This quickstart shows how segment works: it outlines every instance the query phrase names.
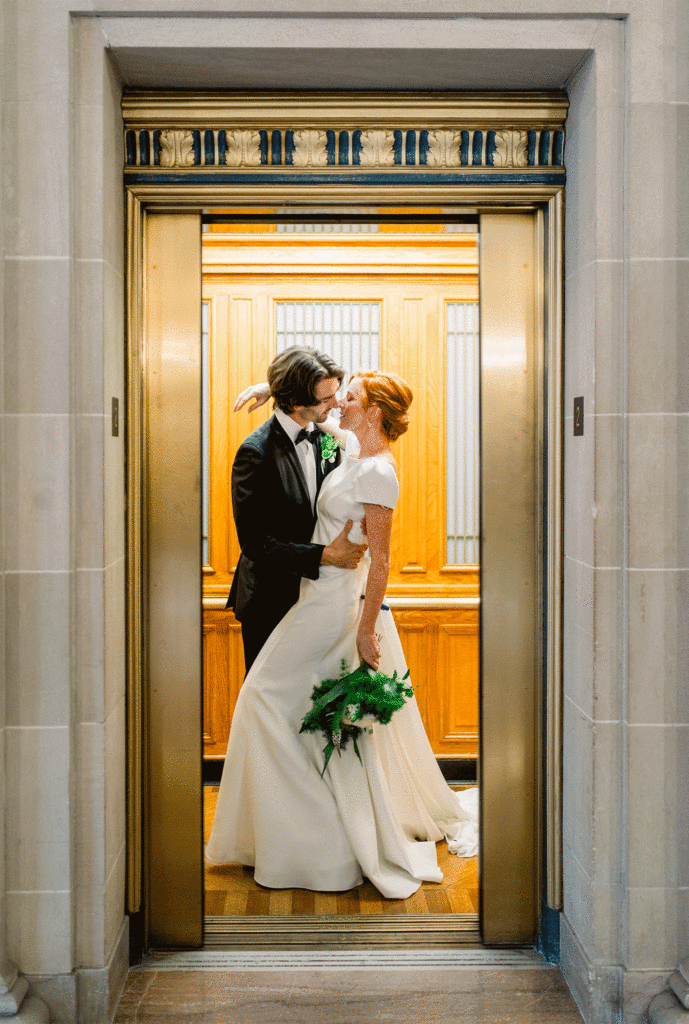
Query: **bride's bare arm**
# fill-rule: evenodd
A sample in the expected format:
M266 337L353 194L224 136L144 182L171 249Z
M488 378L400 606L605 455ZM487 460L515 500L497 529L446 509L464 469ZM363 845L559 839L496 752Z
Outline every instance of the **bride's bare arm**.
M392 509L373 504L365 504L366 528L371 560L366 589L363 612L357 635L357 648L359 657L374 669L378 668L380 656L380 647L375 631L375 626L384 598L390 572L390 544L393 513Z
M270 387L266 381L250 386L240 393L235 402L233 411L237 412L253 398L253 403L247 410L249 413L267 402L270 397Z
M253 402L246 411L250 413L268 401L270 397L270 388L267 382L261 382L245 388L237 397L232 411L237 412L251 401ZM338 420L331 416L330 416L319 426L345 445L348 432L341 429Z

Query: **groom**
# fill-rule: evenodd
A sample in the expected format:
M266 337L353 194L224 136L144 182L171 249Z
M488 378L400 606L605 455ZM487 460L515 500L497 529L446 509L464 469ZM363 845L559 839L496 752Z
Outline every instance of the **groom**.
M317 426L338 403L336 396L345 372L326 354L310 348L289 348L270 363L267 378L276 410L272 418L252 432L239 448L232 469L232 504L241 552L226 607L232 608L241 624L246 668L247 672L273 629L297 600L302 577L318 579L320 564L355 569L367 546L352 543L346 538L352 523L348 522L342 532L327 546L309 543L316 523L315 502L325 476L340 463L340 451L332 463L322 458L320 444L323 433Z

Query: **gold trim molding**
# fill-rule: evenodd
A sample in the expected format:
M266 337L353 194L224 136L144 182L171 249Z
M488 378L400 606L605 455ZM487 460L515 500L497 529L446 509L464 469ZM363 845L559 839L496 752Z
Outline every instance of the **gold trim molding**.
M355 174L371 170L412 173L447 171L468 174L480 169L497 175L509 170L530 174L564 173L564 124L569 104L564 94L414 94L336 93L191 94L131 92L123 97L125 172L146 174L185 173L311 172Z
M563 132L568 103L563 94L250 94L130 93L124 97L125 184L127 189L128 487L127 593L128 597L127 800L127 901L130 912L140 910L149 868L143 842L142 816L147 801L145 763L149 713L146 689L146 609L142 578L147 566L146 479L143 361L143 223L146 212L197 210L220 206L263 209L267 206L318 208L387 206L424 209L431 206L473 214L494 210L538 210L545 279L542 323L544 394L541 424L547 436L547 583L543 611L547 617L545 783L546 882L549 906L561 906L561 849L562 443L562 268L564 165L553 163L556 132ZM266 132L272 161L273 132L279 133L279 160L286 160L287 131L292 133L291 163L257 163L256 134L262 159L260 131ZM352 137L356 130L366 137L366 157L353 164ZM409 154L420 160L422 131L429 133L425 164L406 162ZM349 162L340 163L340 132L348 132ZM134 162L127 164L127 132L134 133ZM206 147L219 162L224 132L225 162L205 163ZM463 132L470 133L467 163L462 163ZM337 164L328 163L333 146L327 132L335 133ZM158 164L155 160L154 132L174 133L158 141ZM535 146L534 164L529 163L529 145ZM393 137L393 163L390 159L389 132ZM524 166L524 132L528 141Z

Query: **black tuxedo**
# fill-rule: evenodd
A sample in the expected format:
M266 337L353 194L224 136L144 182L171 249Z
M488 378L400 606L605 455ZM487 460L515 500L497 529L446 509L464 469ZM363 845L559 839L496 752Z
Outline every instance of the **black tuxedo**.
M239 448L232 469L232 494L233 512L241 550L227 604L241 623L247 671L271 632L298 598L302 577L318 579L323 546L310 543L316 521L301 464L294 445L273 415L267 422L252 432ZM333 463L326 462L322 470L319 447L313 454L317 465L317 494L325 476L340 463L340 451Z

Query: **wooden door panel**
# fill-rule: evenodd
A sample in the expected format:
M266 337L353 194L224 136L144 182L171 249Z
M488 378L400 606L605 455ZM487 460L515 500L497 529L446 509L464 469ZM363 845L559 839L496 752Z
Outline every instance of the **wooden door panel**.
M204 733L204 756L212 758L224 758L228 739L233 711L244 674L244 659L240 624L235 620L232 612L204 610L203 639L204 705L203 713Z
M462 622L441 621L438 625L436 672L439 699L438 706L438 718L439 726L435 749L436 753L473 757L477 757L478 721L478 668L479 646L478 608Z
M239 553L239 547L232 517L230 484L232 463L237 449L246 436L271 414L267 406L249 415L238 416L231 411L236 395L247 386L263 378L270 358L267 297L257 293L255 288L238 290L214 286L204 280L204 298L211 304L210 429L210 551L209 566L204 574L204 594L228 594Z
M395 610L394 615L418 704L433 751L438 757L476 758L478 754L478 678L479 632L478 607L455 610Z

